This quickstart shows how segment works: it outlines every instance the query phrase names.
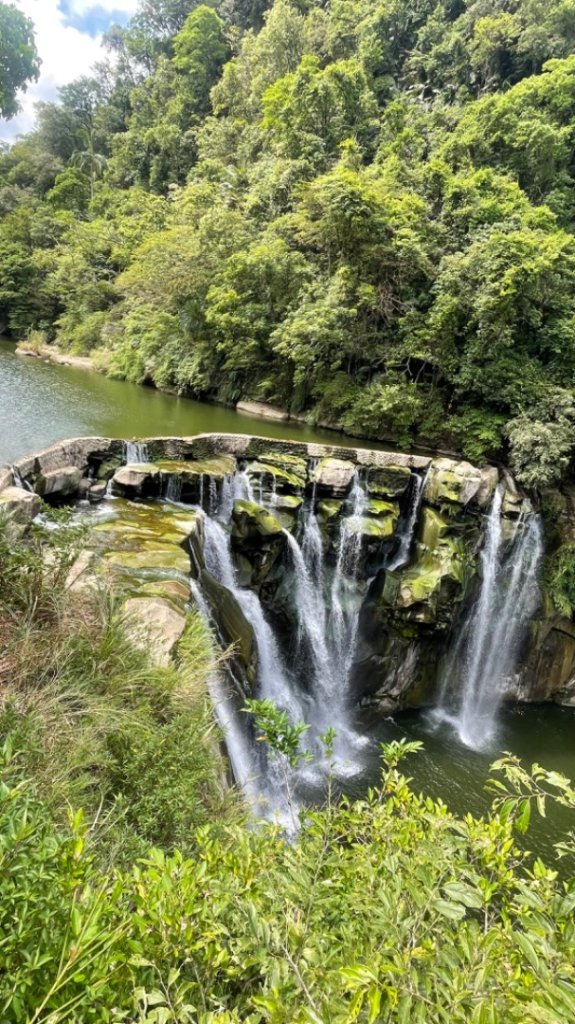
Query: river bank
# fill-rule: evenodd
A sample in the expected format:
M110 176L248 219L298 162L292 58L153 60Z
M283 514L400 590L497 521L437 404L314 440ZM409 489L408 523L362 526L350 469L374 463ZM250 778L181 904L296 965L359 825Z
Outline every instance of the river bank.
M21 342L16 345L15 350L16 354L23 357L36 358L53 364L73 367L92 371L96 371L96 367L92 358L85 356L78 356L63 352L51 346L45 345L31 345L26 342Z

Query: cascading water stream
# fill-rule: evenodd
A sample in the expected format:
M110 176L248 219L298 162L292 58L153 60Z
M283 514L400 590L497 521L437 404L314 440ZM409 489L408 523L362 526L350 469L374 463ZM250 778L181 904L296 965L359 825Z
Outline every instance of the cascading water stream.
M423 477L412 473L412 489L410 497L410 503L404 529L401 535L399 547L391 563L387 567L387 571L394 572L408 563L417 525L427 478L430 471Z
M337 561L331 589L331 604L329 627L333 639L334 651L334 663L336 667L337 692L344 694L356 651L360 604L354 592L361 551L361 543L360 520L367 506L368 499L360 483L359 476L356 472L349 501L353 503L351 516L342 520Z
M536 608L539 598L537 575L543 552L542 528L538 517L530 511L519 519L511 546L506 549L501 516L503 489L499 486L494 497L488 519L485 543L481 554L482 582L478 597L467 618L447 662L440 703L434 717L449 722L465 745L473 749L486 749L496 736L497 713L505 693L505 686L513 675L525 626ZM455 710L450 706L449 695L455 680L460 698Z
M292 723L304 721L306 717L303 700L298 699L298 694L287 675L273 631L266 619L259 599L256 594L237 585L230 547L230 536L219 522L204 515L204 556L207 571L232 594L252 628L257 649L258 661L258 698L271 701L286 712ZM258 786L258 794L266 802L269 815L283 824L292 831L297 825L295 813L297 808L292 799L287 799L281 770L276 760L270 760L267 765L266 782Z
M245 731L241 727L230 696L218 672L214 671L208 678L208 688L215 710L217 718L223 733L235 780L245 793L253 810L257 813L261 796L260 788L257 783L257 777L251 745ZM192 598L204 620L212 628L212 616L198 584L192 580L190 584Z
M234 502L237 500L243 500L254 501L254 494L248 474L244 471L237 471L236 473L228 475L223 480L217 513L217 518L220 523L228 523L232 513Z
M14 482L14 485L20 489L26 490L30 492L34 493L34 489L30 482L24 479L21 475L18 469L14 466L12 466L11 469Z
M263 699L269 699L288 712L291 721L299 721L304 717L303 708L285 671L278 646L272 629L265 617L258 597L253 591L237 586L231 552L229 535L218 521L205 516L204 521L205 548L204 554L207 571L231 593L241 608L254 633L258 655L258 668L259 696Z
M127 464L134 465L147 464L149 460L147 445L143 442L131 441L126 441L124 455L126 465Z

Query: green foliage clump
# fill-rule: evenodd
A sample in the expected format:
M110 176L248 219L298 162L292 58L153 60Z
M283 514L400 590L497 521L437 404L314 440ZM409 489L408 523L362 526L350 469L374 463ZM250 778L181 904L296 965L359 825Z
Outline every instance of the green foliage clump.
M550 559L546 571L546 590L550 595L557 610L568 618L575 618L575 544L563 544Z
M9 118L15 115L19 108L17 94L20 89L26 89L28 82L38 79L40 63L34 40L32 21L26 17L12 4L1 2L0 7L0 115L4 118Z
M448 1017L458 1024L486 1020L534 1024L569 1020L575 1009L573 982L575 888L573 881L559 882L556 873L518 850L513 833L527 831L532 810L544 814L549 799L575 809L575 791L565 778L534 765L530 775L513 758L499 762L493 782L494 805L485 819L456 819L442 804L414 795L397 766L410 747L400 742L389 746L381 786L356 803L344 802L307 814L298 838L288 843L275 826L251 830L231 826L218 837L210 827L201 831L193 859L155 849L123 871L104 870L92 855L85 825L78 814L57 829L11 748L5 745L0 761L0 830L3 837L0 912L5 970L0 975L0 1007L5 1021L142 1021L171 1024L273 1021L288 1024L412 1021L439 1024Z

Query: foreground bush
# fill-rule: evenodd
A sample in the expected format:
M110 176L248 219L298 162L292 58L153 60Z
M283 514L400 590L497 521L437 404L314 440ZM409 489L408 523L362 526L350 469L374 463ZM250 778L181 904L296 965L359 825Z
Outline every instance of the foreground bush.
M575 1017L575 881L559 882L556 873L516 849L512 828L525 828L531 801L543 809L546 789L574 808L575 793L560 776L537 771L535 781L511 761L501 764L517 795L502 795L486 820L455 818L443 805L415 796L395 766L385 769L381 789L360 802L329 807L307 817L298 840L289 845L273 827L252 831L231 825L217 836L209 826L196 833L197 852L191 860L155 849L126 872L101 872L85 844L85 828L76 816L66 829L56 827L19 771L17 757L4 750L0 812L0 1019L7 1022L126 1021L239 1024L243 1022L347 1024L351 1022L520 1022L524 1024L561 1024ZM401 752L400 745L386 751L393 766Z

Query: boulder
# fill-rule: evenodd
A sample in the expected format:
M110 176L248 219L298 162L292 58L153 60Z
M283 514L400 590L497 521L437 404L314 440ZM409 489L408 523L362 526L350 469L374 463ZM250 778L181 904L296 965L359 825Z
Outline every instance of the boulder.
M280 522L264 507L254 502L241 499L235 501L232 515L233 523L232 536L237 539L265 539L283 534L283 528Z
M4 468L0 468L0 492L14 485L14 479L12 471L8 466Z
M72 465L68 465L41 473L36 480L35 489L38 494L45 498L52 497L63 497L76 495L80 490L81 484L84 477L83 469Z
M507 517L514 519L519 518L523 510L525 498L517 491L514 485L508 482L504 493L502 505L502 514Z
M41 498L36 494L14 486L6 488L0 492L0 514L7 518L7 536L12 541L18 540L26 533L32 521L41 510L42 502Z
M122 467L115 472L112 481L112 493L127 497L139 497L158 496L160 488L161 470L153 464L143 464L141 465L130 465Z
M466 506L477 496L484 481L480 470L467 462L458 462L445 458L433 460L427 476L423 497L425 502L434 505L439 505L443 503Z
M378 497L384 497L397 498L405 493L411 481L411 472L408 467L391 465L383 467L368 467L367 490L369 494Z
M127 600L124 605L124 612L129 636L133 643L147 651L155 665L168 666L186 627L186 616L169 601L161 597L151 596L138 596Z
M101 501L106 497L107 489L107 484L105 481L94 483L89 487L88 496L89 501L95 504Z
M491 466L480 469L481 477L481 484L474 499L480 508L485 509L490 506L496 489L499 482L499 470L495 467Z
M257 416L278 421L285 421L289 420L289 414L284 410L266 403L258 402L241 401L237 403L236 408L237 411L245 414Z
M321 459L312 474L312 480L316 487L318 495L339 498L345 497L350 490L356 471L354 463L346 460L328 457Z

